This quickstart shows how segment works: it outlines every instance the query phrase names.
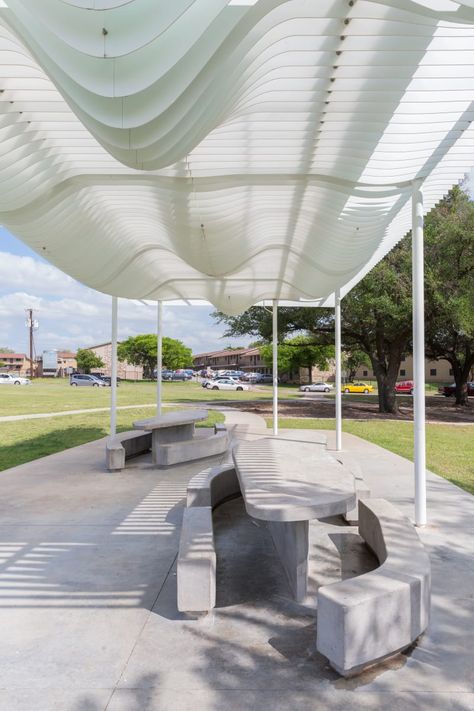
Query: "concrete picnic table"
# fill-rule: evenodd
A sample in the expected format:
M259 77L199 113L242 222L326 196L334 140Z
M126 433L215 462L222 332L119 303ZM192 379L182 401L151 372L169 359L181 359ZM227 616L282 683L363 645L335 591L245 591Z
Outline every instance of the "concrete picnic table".
M243 442L233 449L233 457L247 513L254 518L266 521L285 570L291 588L296 600L303 601L307 591L309 539L309 521L347 512L355 507L356 497L353 475L328 453L323 446L306 442L262 438L254 441Z
M152 432L152 458L155 464L157 460L157 453L160 445L188 441L194 439L195 429L195 423L201 421L206 420L208 416L208 410L190 410L175 411L150 418L133 422L133 428Z

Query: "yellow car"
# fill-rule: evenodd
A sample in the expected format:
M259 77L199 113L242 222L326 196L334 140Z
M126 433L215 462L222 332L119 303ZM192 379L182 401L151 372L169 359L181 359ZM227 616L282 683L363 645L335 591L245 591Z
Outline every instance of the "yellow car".
M363 393L367 394L374 391L373 386L362 382L358 382L354 383L347 383L342 386L342 393Z

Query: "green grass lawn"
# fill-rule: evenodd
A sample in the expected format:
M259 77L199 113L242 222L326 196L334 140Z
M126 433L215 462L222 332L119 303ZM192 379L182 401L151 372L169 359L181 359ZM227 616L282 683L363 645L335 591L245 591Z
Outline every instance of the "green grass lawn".
M109 433L109 416L107 412L76 415L67 417L54 417L27 421L5 422L0 424L0 471L57 452L104 437ZM117 412L117 430L122 431L132 429L132 424L135 420L152 416L155 411L152 407L121 411ZM224 422L224 414L210 410L208 419L196 426L212 427L215 422ZM167 408L168 412L178 408Z
M426 424L427 467L431 470L474 495L474 427L469 425ZM413 423L401 421L343 421L344 431L358 436L413 461ZM335 426L334 420L307 418L279 418L279 424L281 428L334 430ZM266 426L271 427L273 421L268 417Z
M42 413L102 407L108 407L110 403L110 388L78 387L70 387L68 379L38 379L30 386L2 386L0 392L0 416ZM201 387L199 382L163 382L163 402L172 402L190 403L198 401L210 401L272 399L272 386L260 386L251 390L239 392L225 391L213 391ZM156 382L144 381L120 383L117 393L118 405L134 405L151 404L156 401ZM297 397L298 389L290 386L283 386L279 388L280 398Z

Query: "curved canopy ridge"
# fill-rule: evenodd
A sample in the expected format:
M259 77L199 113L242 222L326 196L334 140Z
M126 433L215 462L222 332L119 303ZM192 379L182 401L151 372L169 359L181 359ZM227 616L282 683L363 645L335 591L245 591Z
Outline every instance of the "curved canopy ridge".
M474 1L434 0L288 0L259 0L253 5L239 5L237 0L131 0L4 0L0 20L0 220L39 253L80 281L100 291L130 298L174 300L204 299L230 314L266 299L328 303L336 288L344 295L411 228L411 181L422 179L427 211L474 165Z

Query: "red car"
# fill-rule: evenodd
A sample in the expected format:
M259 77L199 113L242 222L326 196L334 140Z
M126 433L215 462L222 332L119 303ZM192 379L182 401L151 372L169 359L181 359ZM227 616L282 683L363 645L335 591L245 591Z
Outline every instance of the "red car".
M414 390L414 385L413 381L408 380L406 381L401 381L396 383L395 388L395 392L398 393L404 393L412 395Z
M451 385L439 387L438 392L444 395L447 397L455 395L455 388L456 388L455 384L451 384ZM467 392L468 396L474 396L474 382L467 382Z

